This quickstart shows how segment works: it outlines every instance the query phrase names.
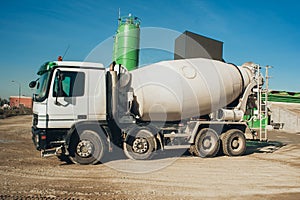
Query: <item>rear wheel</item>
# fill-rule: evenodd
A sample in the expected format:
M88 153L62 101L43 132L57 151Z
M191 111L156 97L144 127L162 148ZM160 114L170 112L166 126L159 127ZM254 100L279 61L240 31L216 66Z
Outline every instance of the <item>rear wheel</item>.
M235 129L231 129L233 130L228 130L227 132L223 134L222 138L222 142L223 150L224 154L228 156L238 156L243 155L246 150L246 140L244 134L241 130Z
M130 159L137 160L144 160L149 159L153 156L153 152L155 151L157 146L155 138L150 129L142 127L137 127L130 129L125 140L124 145L123 143L124 151L125 155Z
M99 162L103 156L104 154L105 144L103 138L96 132L92 130L85 130L80 133L74 133L69 146L70 157L69 155L70 160L74 163L83 164L95 164Z
M196 156L205 157L213 157L218 153L220 145L220 142L218 134L215 131L215 130L209 128L205 128L198 132L198 133L195 140L195 145L193 151Z

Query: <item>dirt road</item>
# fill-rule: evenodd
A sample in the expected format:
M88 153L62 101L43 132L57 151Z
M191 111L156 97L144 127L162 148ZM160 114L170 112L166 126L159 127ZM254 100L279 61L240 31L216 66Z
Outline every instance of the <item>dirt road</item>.
M209 159L194 157L187 154L176 158L169 157L148 161L132 161L125 159L110 161L106 163L92 166L84 166L62 163L55 157L44 159L40 158L40 154L35 149L32 143L30 130L31 116L20 116L11 118L0 120L0 199L209 199L300 199L300 134L274 132L270 133L270 138L273 142L268 144L248 143L247 155L239 157L229 157L221 156Z

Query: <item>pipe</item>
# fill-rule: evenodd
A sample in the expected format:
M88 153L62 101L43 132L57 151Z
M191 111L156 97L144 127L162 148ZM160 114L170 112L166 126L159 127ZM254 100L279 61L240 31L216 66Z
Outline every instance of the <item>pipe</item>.
M232 110L224 109L220 109L217 111L217 115L216 117L218 121L241 121L243 119L244 113L242 110Z

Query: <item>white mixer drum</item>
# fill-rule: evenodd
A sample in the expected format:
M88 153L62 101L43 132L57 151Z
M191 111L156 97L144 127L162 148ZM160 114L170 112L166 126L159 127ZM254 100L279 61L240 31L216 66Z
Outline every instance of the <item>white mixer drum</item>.
M134 89L135 103L137 110L135 114L140 116L141 120L148 121L176 121L192 117L205 115L217 110L231 103L242 93L244 88L249 84L252 77L252 73L250 69L246 67L235 67L234 65L214 60L198 58L188 59L164 61L153 64L131 71L132 77L131 87Z

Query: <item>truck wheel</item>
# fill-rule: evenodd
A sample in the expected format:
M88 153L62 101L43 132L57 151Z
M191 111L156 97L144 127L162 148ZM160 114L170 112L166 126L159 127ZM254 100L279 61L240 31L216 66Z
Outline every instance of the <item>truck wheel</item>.
M150 159L153 155L153 151L157 150L156 149L156 142L155 138L152 133L148 128L138 127L136 127L131 129L128 133L124 143L123 144L124 152L126 156L130 159L137 160L143 160Z
M73 163L70 159L69 156L65 155L58 155L57 157L59 160L68 164L72 164Z
M195 140L194 154L197 156L204 157L213 157L218 153L220 145L220 142L218 134L215 131L215 130L209 128L205 128L198 132L198 133Z
M226 132L222 138L222 142L223 150L224 154L228 156L238 156L243 155L246 149L246 140L244 134L241 130L235 129L231 129Z
M95 164L99 162L103 156L105 147L104 149L105 144L103 138L96 132L92 130L85 130L80 133L73 135L72 139L70 143L69 148L70 155L69 157L72 162L78 164Z

